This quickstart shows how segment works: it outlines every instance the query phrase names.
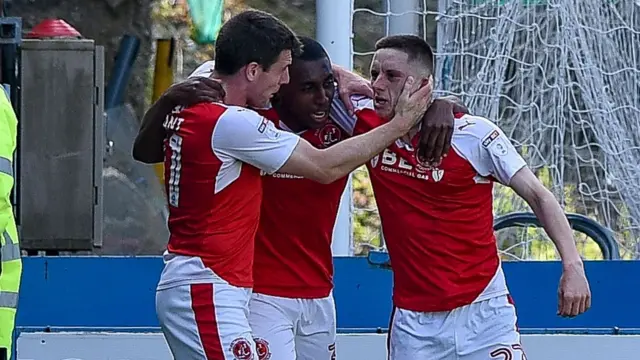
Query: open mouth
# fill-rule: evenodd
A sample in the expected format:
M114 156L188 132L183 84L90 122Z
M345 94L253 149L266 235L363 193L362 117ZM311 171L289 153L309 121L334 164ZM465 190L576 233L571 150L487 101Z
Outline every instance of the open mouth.
M374 106L377 107L383 107L387 105L388 104L388 100L385 99L380 97L375 97L374 100Z
M328 114L326 111L319 111L312 113L311 116L314 120L319 121L325 120Z

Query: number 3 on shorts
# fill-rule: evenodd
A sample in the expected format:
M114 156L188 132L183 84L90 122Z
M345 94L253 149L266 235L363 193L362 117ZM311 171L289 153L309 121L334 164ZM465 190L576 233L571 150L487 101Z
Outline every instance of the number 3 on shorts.
M169 176L168 187L168 193L169 205L173 207L178 207L179 200L180 186L181 159L182 141L183 141L182 137L174 133L169 140L169 146L171 150L171 156Z
M527 360L524 352L522 346L518 344L515 344L510 347L504 347L493 350L490 354L492 359L507 360ZM515 353L520 353L522 357L520 357Z

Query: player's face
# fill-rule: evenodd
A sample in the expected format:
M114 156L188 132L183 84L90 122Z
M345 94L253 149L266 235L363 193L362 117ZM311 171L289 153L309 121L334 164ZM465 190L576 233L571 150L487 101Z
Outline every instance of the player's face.
M374 53L370 69L371 83L374 93L374 106L378 115L386 119L391 119L394 115L394 109L405 82L408 76L412 76L418 80L422 80L421 77L417 76L415 67L408 60L408 54L399 50L393 49L380 49Z
M253 107L265 107L273 95L278 92L280 86L289 82L289 69L292 59L291 50L284 50L279 56L276 62L266 71L260 66L254 69L254 73L249 76L251 82L249 86L247 100L249 105Z
M289 113L292 121L297 121L302 129L312 129L319 128L325 124L329 116L330 105L333 98L335 87L335 80L332 71L329 58L312 61L304 61L300 60L294 61L290 68L291 78L289 83L282 86L278 94L278 98L282 109Z

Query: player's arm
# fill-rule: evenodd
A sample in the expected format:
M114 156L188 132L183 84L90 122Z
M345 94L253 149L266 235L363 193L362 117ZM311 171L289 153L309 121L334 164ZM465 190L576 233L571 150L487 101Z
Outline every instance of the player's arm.
M382 151L391 143L408 132L426 109L431 90L431 83L410 94L413 88L412 79L406 83L396 109L396 116L389 122L364 135L356 136L339 143L327 149L318 149L294 134L276 129L272 122L260 116L251 110L234 107L230 108L217 122L212 137L212 150L220 157L230 157L250 164L268 173L280 172L297 175L323 183L330 183L344 176Z
M163 123L166 117L175 107L180 106L186 107L203 102L214 102L224 99L225 93L220 83L207 77L200 76L210 67L203 68L208 63L205 63L192 74L190 78L182 82L177 83L171 86L149 109L144 115L139 132L134 142L132 154L134 159L146 163L155 163L162 162L164 158L163 147L163 143L165 136L165 130L163 127Z
M476 135L469 143L476 142L472 145L462 145L475 148L475 151L468 152L470 161L480 175L493 177L503 184L510 187L528 203L548 235L554 243L560 255L563 265L563 271L559 291L559 304L558 313L563 316L575 316L587 310L590 306L591 295L581 259L576 246L571 228L561 207L553 195L532 172L506 136L496 125L485 119L477 118L471 118L472 125L465 128L465 132Z
M563 270L559 288L559 301L558 314L564 316L576 316L591 308L591 295L583 264L575 243L572 230L563 210L555 197L541 182L527 166L519 171L513 176L509 185L513 190L527 202L554 244L562 260Z
M573 233L563 210L555 197L542 183L528 167L524 167L513 176L509 185L514 191L528 203L549 236L554 243L562 260L564 268L568 270L576 266L582 268L582 261L573 238Z

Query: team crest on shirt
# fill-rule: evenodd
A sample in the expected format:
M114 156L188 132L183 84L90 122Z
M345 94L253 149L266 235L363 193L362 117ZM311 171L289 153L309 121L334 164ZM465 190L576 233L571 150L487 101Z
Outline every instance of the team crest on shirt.
M261 360L267 360L271 359L271 354L268 341L264 339L260 338L255 338L256 347L258 355L258 359Z
M434 168L431 173L432 179L436 182L440 182L438 181L442 180L444 174L444 170L436 168Z
M340 129L336 126L332 124L328 124L318 131L318 135L321 142L326 148L340 141L341 139L341 133Z
M252 348L250 343L247 339L243 338L236 338L231 344L230 348L235 360L253 360L253 355Z

